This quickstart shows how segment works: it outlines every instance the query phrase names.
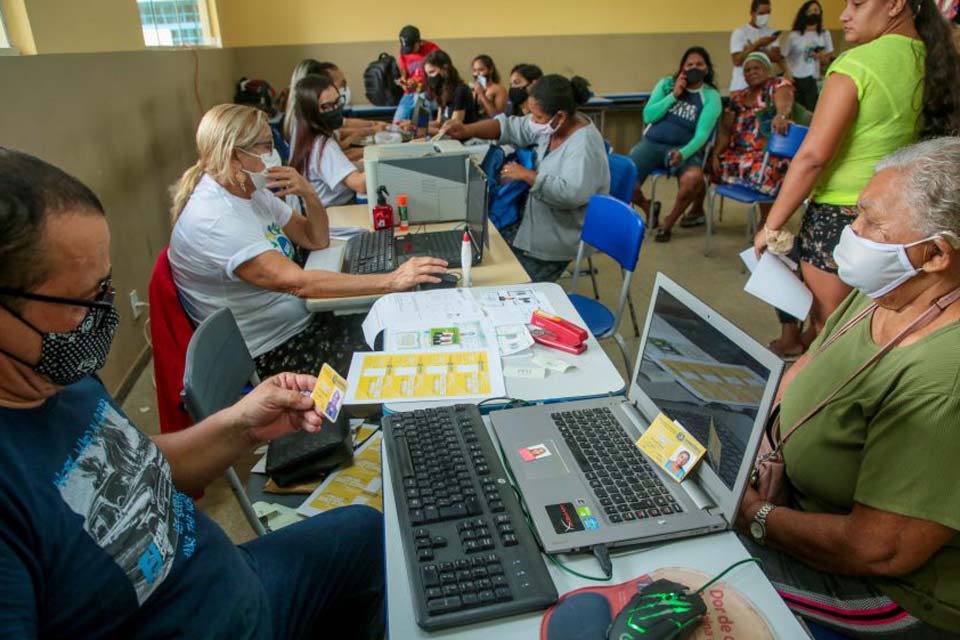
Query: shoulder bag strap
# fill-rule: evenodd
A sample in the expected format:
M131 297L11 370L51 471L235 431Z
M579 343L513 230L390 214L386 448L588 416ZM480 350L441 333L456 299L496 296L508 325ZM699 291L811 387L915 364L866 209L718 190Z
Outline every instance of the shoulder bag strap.
M775 449L775 453L779 453L792 435L811 418L838 395L848 384L888 353L910 334L924 327L934 320L948 307L960 298L960 287L939 299L928 309L890 340L876 353L844 380L829 394L802 417L780 440ZM834 343L839 337L865 318L877 308L877 304L872 304L848 322L820 347L815 353L813 357L823 352L829 345ZM779 428L775 428L775 432L779 435Z

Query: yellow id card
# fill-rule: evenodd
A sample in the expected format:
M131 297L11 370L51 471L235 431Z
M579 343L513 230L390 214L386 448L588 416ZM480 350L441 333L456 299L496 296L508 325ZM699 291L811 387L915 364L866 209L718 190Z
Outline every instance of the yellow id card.
M657 465L666 470L668 474L678 482L682 482L695 467L705 452L705 447L683 428L661 412L637 441L636 445Z
M318 376L316 385L312 393L312 397L318 410L328 419L332 422L336 422L347 391L347 381L327 364L324 364Z

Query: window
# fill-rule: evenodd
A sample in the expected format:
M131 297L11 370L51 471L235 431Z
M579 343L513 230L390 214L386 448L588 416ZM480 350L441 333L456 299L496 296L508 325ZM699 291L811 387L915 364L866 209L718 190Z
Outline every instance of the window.
M0 13L0 51L11 49L12 47L7 36L5 24L3 18L2 13Z
M193 46L219 46L215 35L207 0L137 0L145 44L149 47L153 46L168 47Z

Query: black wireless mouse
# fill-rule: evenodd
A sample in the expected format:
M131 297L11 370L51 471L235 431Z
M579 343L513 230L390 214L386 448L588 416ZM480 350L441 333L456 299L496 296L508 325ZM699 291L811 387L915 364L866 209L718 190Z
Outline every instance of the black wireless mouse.
M706 612L706 606L699 594L691 593L685 585L662 579L649 584L633 597L612 622L607 633L607 640L670 640L687 637L698 624Z
M417 291L426 291L436 289L455 288L459 282L459 278L456 274L450 273L445 273L437 276L442 281L439 283L421 283L414 289Z

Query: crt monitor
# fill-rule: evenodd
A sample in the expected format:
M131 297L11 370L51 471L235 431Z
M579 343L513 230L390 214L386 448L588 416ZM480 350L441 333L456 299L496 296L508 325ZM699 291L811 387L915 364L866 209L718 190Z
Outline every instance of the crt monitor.
M635 382L660 410L691 433L708 451L701 463L709 465L729 490L734 487L769 379L773 372L754 358L735 342L661 286L656 298Z

